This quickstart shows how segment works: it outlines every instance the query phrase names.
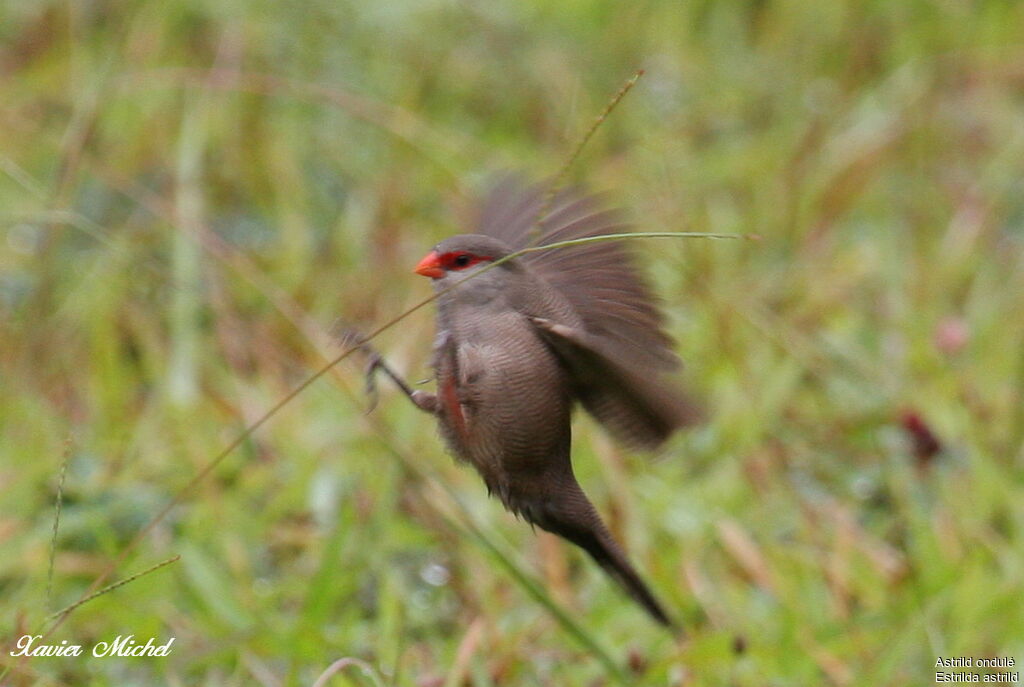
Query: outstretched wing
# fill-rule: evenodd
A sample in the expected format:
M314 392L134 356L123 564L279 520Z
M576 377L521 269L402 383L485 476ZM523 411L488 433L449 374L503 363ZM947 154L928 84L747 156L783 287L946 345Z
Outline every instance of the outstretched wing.
M702 417L697 407L679 391L663 383L654 371L636 368L620 362L603 352L601 343L586 333L542 318L531 318L539 334L551 347L566 366L574 383L577 396L585 409L618 439L631 446L647 449L657 448L678 428L696 423Z
M701 417L695 405L661 375L679 366L654 296L636 269L628 241L605 241L525 254L520 260L568 301L582 322L581 328L543 318L551 315L529 312L539 334L568 368L577 396L587 411L619 439L632 446L651 449L659 445L677 428L695 423ZM549 197L545 185L529 185L517 176L506 176L493 186L483 205L477 231L501 240L515 250L534 245L542 246L571 239L620 233L627 228L620 213L604 208L601 198L571 188Z
M678 367L679 361L672 349L672 341L663 329L663 320L655 298L637 271L628 241L605 241L526 254L520 259L566 298L582 319L587 334L600 342L602 349L616 359L629 361L639 367L666 370ZM477 232L497 238L516 250L533 245L541 246L567 240L628 231L621 212L603 207L602 197L586 194L575 188L563 190L548 198L548 186L543 184L529 185L517 174L500 178L486 196L480 213Z

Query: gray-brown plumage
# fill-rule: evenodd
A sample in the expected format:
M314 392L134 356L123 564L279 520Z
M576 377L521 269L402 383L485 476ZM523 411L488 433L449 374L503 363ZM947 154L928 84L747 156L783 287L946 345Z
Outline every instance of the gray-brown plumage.
M431 277L438 292L438 329L432 364L436 373L437 393L410 392L415 404L437 416L443 437L455 455L473 465L508 509L535 524L580 546L661 624L670 625L669 617L617 545L574 477L570 457L570 416L577 401L618 439L633 447L652 448L697 417L692 406L660 376L679 366L652 295L635 270L623 242L603 242L525 254L482 272L487 265L523 247L624 231L619 213L601 209L597 198L566 190L545 201L544 189L510 176L495 186L483 204L476 234L457 235L438 244L418 265L415 272ZM450 286L479 272L477 276L449 291ZM539 225L537 217L545 203L549 208Z

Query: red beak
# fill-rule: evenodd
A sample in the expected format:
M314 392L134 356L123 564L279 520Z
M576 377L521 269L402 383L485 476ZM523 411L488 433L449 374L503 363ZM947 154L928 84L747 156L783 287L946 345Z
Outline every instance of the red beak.
M414 273L432 278L442 278L445 274L445 270L442 268L439 255L436 251L432 251L425 255L414 269Z

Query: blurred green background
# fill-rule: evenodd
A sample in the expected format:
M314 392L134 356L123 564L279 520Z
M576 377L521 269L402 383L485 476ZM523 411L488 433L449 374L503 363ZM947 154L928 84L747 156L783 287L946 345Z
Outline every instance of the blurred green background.
M0 7L0 601L6 685L311 685L339 658L362 660L329 679L331 685L931 685L937 656L1024 656L1024 3L963 1L417 2L6 1ZM181 559L80 607L46 641L87 645L123 634L176 640L169 658L9 658L8 642L46 627L46 615L76 601L147 523L244 429L340 350L329 334L338 317L369 331L429 295L429 284L409 269L434 241L457 230L486 174L514 167L542 177L558 170L607 101L638 68L647 73L593 138L568 177L612 194L643 230L757 233L761 241L658 240L639 246L687 365L687 382L710 409L710 422L674 440L656 461L616 449L585 417L577 421L575 460L581 481L651 583L690 632L681 645L655 626L575 550L534 533L488 498L476 474L445 456L432 423L386 385L379 408L366 416L359 359L344 361L285 407L195 486L116 569L114 582L178 554ZM434 323L427 307L386 332L375 342L411 379L425 378ZM48 582L57 489L65 461L62 513Z

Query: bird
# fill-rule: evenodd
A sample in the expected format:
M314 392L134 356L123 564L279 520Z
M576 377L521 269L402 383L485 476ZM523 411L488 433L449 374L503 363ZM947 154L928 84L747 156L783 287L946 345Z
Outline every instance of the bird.
M528 183L522 174L506 174L493 183L480 204L473 233L455 235L434 245L413 270L430 279L437 296L437 331L431 356L437 391L412 390L378 355L371 360L367 378L379 367L392 377L418 408L435 416L443 439L455 457L474 466L488 489L513 514L580 547L659 624L675 629L673 620L627 557L576 480L571 460L571 416L579 405L619 441L631 448L656 449L677 430L700 420L698 407L666 375L681 366L654 296L635 265L634 257L623 241L599 241L514 255L521 249L626 231L622 212L605 207L604 198L574 187L553 193L547 183Z

